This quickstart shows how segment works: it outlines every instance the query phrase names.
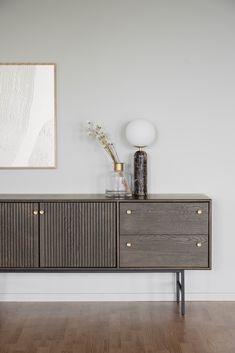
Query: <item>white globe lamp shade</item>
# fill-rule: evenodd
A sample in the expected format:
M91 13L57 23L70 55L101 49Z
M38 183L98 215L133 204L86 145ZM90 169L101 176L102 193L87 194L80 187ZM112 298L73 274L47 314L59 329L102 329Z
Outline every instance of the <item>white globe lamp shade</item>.
M147 120L143 119L136 119L130 122L129 122L127 126L126 127L126 138L130 145L138 147L145 147L151 145L154 141L156 137L156 130L154 124Z

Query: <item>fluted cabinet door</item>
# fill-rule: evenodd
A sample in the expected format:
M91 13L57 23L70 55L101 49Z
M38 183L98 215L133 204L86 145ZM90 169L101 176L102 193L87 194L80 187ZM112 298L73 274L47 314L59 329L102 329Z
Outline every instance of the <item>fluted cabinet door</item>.
M40 203L40 208L41 212L40 219L40 267L55 268L87 267L88 268L102 267L104 268L116 266L116 204L112 202L50 202L46 203Z
M0 203L0 268L34 268L39 266L38 241L38 216L33 214L33 212L38 210L38 203L30 203L7 202L3 203Z

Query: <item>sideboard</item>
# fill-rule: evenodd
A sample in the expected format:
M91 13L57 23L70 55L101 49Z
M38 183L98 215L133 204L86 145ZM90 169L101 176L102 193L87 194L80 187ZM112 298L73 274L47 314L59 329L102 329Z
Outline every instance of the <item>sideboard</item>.
M84 271L111 272L172 272L176 274L176 299L178 303L181 297L181 314L185 314L185 270L211 269L211 199L204 195L192 194L153 194L141 199L132 198L124 199L108 199L105 195L69 194L46 194L42 195L20 194L13 195L4 194L0 196L0 272L79 272Z

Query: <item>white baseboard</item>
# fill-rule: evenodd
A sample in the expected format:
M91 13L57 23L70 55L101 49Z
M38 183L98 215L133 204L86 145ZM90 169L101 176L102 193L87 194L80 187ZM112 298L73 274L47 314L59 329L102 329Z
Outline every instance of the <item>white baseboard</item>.
M53 301L175 301L175 293L146 293L140 292L142 293L0 293L0 301L40 301L44 302ZM235 292L229 293L222 292L214 293L192 293L188 292L190 293L186 293L186 301L235 301Z

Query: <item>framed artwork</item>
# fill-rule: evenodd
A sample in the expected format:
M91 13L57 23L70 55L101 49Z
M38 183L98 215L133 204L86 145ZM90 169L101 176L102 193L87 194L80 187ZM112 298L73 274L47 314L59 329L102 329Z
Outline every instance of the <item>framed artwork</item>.
M56 104L55 99L56 93L55 80L56 68L55 64L41 64L25 63L5 64L0 64L0 168L56 168Z

